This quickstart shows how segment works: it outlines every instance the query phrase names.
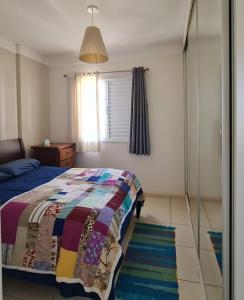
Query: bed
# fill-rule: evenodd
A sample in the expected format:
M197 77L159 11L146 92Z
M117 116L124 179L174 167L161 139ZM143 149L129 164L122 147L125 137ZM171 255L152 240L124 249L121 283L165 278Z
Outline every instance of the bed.
M44 166L38 166L33 169L19 176L13 176L7 180L0 183L1 217L2 233L2 261L4 273L42 283L57 286L64 297L81 296L87 296L93 299L115 299L115 279L124 257L121 245L135 209L138 218L144 199L141 186L135 175L127 171L105 168L96 169L78 168L69 169ZM0 141L0 167L6 163L25 158L25 149L21 139Z

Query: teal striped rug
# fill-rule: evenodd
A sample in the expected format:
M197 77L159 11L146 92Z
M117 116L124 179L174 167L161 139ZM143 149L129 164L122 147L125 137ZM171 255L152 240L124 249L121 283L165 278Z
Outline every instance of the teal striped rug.
M116 300L179 300L176 267L175 229L176 228L142 223L136 223L134 231L126 253L124 262L121 269L117 283L116 290Z
M214 249L216 257L221 273L222 273L222 232L219 232L209 231L210 238Z

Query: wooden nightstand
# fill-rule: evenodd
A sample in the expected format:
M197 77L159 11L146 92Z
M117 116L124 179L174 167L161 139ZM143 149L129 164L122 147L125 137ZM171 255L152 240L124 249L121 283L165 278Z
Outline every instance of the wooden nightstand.
M33 151L33 158L34 158L40 161L41 165L45 165L61 167L74 167L75 165L75 144L73 143L51 143L50 146L46 146L42 145L34 146L31 147Z

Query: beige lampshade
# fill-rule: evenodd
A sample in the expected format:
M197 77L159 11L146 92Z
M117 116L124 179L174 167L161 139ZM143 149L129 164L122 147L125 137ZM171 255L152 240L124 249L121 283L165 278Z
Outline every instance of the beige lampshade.
M80 50L79 59L84 62L89 63L93 63L93 64L106 62L108 59L108 54L103 41L99 28L95 26L90 26L86 28L86 29L81 48Z

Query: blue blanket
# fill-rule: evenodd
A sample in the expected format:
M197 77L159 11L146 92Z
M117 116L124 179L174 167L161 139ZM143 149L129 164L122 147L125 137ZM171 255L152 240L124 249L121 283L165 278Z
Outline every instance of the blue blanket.
M68 170L65 168L53 167L45 166L41 166L37 168L24 174L10 179L4 182L0 183L0 199L1 205L3 204L11 198L26 192L53 179Z

